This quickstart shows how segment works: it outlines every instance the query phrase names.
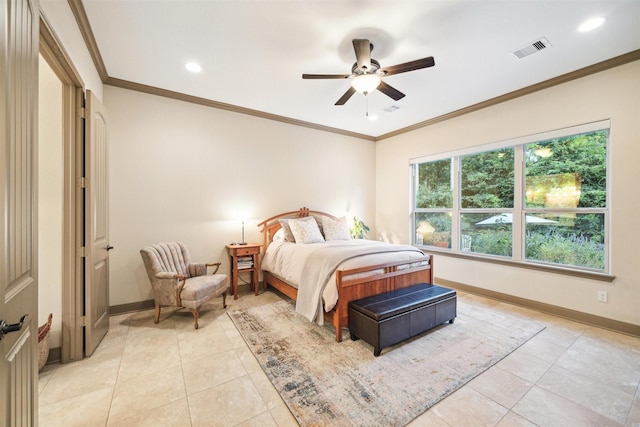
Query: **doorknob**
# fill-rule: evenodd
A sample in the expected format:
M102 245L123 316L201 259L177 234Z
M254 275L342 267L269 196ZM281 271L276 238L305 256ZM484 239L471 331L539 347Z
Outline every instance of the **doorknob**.
M28 315L26 314L21 317L19 323L11 324L7 324L4 320L0 320L0 340L7 334L11 332L19 331L21 329L25 319Z
M113 249L114 249L114 247L110 245L107 245L106 250L109 251Z

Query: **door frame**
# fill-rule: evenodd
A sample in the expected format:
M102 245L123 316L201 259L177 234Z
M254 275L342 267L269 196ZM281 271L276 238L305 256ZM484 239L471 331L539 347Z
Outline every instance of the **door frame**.
M83 206L81 181L83 156L83 117L84 83L44 17L40 15L39 33L40 33L39 49L42 56L62 83L63 141L63 153L64 165L63 180L64 184L63 195L62 296L62 304L61 359L62 363L83 359L84 354L83 337L83 256L82 250L83 238Z

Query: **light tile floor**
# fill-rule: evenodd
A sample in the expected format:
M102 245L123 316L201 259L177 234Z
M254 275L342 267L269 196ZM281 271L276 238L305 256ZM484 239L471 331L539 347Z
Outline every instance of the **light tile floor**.
M64 365L47 365L39 375L39 426L296 426L296 422L226 314L230 310L278 301L282 296L270 291L254 296L245 289L238 300L229 299L227 310L218 301L206 306L200 316L200 329L194 330L190 311L164 308L160 324L153 324L153 310L113 316L110 330L92 357ZM514 352L412 422L410 427L427 426L640 426L640 338L625 335L543 314L519 307L460 292L458 297L474 303L494 307L497 316L505 312L530 318L546 325L546 329Z

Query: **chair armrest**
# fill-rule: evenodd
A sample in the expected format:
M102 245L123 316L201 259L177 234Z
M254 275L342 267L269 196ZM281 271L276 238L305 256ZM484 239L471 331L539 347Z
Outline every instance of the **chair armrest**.
M207 262L206 267L215 267L214 271L210 274L216 274L221 265L220 261L215 263L208 263Z
M185 286L187 277L186 277L182 275L178 274L176 278L181 281L180 285L176 291L176 298L177 306L182 306L181 299L181 294Z
M189 264L188 269L190 277L195 277L205 275L207 274L207 267L215 267L215 270L210 274L216 274L221 264L219 261L215 263L193 263Z
M205 263L192 263L187 266L187 268L190 277L195 277L205 275L207 274L207 268Z

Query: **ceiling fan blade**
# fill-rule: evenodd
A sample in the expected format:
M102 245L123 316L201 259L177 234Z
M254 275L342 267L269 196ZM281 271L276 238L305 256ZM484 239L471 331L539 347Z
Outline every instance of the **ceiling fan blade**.
M433 57L428 57L405 63L383 68L381 71L385 73L385 75L390 75L397 74L420 69L434 66L435 62Z
M353 39L352 42L356 56L358 69L365 71L369 71L371 68L371 45L368 39Z
M335 104L336 105L344 105L350 98L355 92L355 90L354 88L350 86L349 88L343 95Z
M334 75L316 74L302 74L302 78L305 79L339 79L348 78L352 76L349 74Z
M397 101L405 96L406 95L391 86L387 84L383 81L382 80L377 88L377 90L378 90L393 99Z

